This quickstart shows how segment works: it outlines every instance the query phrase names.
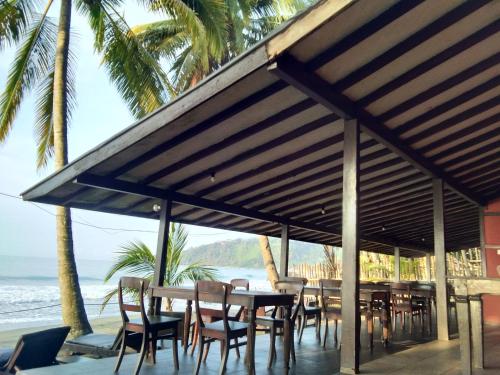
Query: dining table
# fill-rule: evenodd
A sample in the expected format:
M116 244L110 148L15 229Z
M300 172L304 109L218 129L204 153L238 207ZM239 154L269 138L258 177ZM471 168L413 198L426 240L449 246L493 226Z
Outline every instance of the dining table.
M247 344L245 360L249 374L255 374L255 343L256 325L255 321L258 308L269 306L278 306L283 307L285 323L284 326L284 363L285 373L288 373L290 357L291 323L291 312L294 302L295 294L253 290L233 290L227 300L227 304L241 306L245 307L247 311L248 327L247 336ZM149 291L151 299L160 298L165 298L185 300L186 304L182 342L185 353L189 345L188 341L190 329L192 312L192 302L195 298L195 291L193 286L173 287L151 286ZM212 294L200 293L199 300L206 303L215 303L220 302L217 297Z

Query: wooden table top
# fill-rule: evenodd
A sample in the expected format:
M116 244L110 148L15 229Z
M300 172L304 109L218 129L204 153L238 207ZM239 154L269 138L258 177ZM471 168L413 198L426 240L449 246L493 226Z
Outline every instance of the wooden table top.
M292 306L294 302L295 293L282 293L266 291L251 290L247 291L243 290L234 290L228 298L227 303L233 305L244 306L251 309L255 309L264 306ZM153 297L165 297L177 299L194 300L194 286L185 286L183 287L150 287ZM200 293L200 300L207 302L218 302L217 298L206 293Z

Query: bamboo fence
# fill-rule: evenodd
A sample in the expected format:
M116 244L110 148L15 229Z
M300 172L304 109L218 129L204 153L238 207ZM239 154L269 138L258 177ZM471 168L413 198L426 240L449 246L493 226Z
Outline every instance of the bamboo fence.
M325 248L325 261L315 264L296 264L291 266L289 270L289 276L296 276L308 278L308 284L317 286L321 278L332 279L341 279L342 268L341 257L338 250L328 249ZM360 280L367 281L393 280L395 275L394 270L394 256L361 251L360 256ZM459 276L480 277L482 273L481 266L481 252L479 248L473 248L447 254L447 274L450 276ZM400 280L421 281L428 280L426 272L426 257L414 258L408 258L400 257ZM431 280L435 280L435 275L434 256L431 256Z

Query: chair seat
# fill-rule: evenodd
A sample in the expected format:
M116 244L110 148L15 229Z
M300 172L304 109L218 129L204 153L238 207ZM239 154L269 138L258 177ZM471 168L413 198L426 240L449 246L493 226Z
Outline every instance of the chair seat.
M161 315L148 315L148 319L150 324L150 327L157 330L162 329L175 328L182 319L174 317ZM130 320L129 324L136 325L143 325L142 319L134 319Z
M308 306L306 306L305 309L305 315L312 315L319 314L321 313L321 309L320 307L312 306L314 307Z
M246 332L248 328L248 323L236 321L228 321L228 325L231 331L235 332L236 331L242 331ZM223 332L224 330L224 323L223 320L211 323L206 323L204 328L203 329L205 330Z
M261 317L257 317L255 321L257 325L266 326L266 327L270 327L274 326L279 328L284 326L284 320L279 318L274 318L270 316L265 316Z
M6 348L0 348L0 368L4 367L13 353L14 351L14 349Z

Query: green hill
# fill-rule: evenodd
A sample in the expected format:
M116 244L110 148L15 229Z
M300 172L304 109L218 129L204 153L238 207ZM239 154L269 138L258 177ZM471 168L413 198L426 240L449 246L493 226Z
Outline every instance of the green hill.
M226 241L222 241L190 248L185 251L183 257L183 263L200 262L207 265L225 267L258 268L264 267L257 237L249 239L239 239ZM323 256L323 251L321 246L319 245L295 241L290 241L290 265L304 263L309 263L313 264L322 260ZM270 243L271 247L277 267L279 267L280 238L270 238Z

